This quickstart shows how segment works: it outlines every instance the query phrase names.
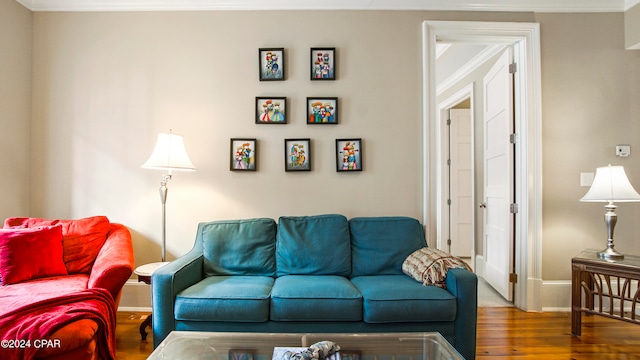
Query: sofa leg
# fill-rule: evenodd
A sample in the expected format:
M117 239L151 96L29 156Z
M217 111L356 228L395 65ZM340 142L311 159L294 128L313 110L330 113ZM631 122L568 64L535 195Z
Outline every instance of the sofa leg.
M147 334L146 329L148 327L151 325L152 317L151 313L150 316L149 314L140 325L139 330L141 336L141 340L144 341L146 341Z

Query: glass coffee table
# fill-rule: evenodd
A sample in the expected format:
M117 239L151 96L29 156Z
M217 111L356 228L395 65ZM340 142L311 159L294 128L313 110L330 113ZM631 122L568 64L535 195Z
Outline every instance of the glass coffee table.
M329 333L311 334L243 333L178 331L172 331L153 352L148 359L155 360L162 359L181 360L192 359L225 360L272 360L275 348L305 348L315 343L327 340L337 344L341 347L340 356L335 360L425 360L464 359L449 343L443 336L436 332L428 333L382 333L348 334Z

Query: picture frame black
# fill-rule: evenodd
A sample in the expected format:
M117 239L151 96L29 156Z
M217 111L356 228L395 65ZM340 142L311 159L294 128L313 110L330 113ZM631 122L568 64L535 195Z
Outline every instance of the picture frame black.
M336 139L336 168L337 172L346 172L363 171L363 159L362 138L344 138L342 139Z
M311 142L310 138L293 138L289 139L284 139L284 163L286 172L305 171L311 171Z
M230 138L230 171L257 171L257 157L258 153L257 146L257 138Z
M259 57L258 61L259 69L259 81L285 81L285 48L259 48Z
M307 97L306 113L307 120L307 124L312 125L335 125L339 123L338 119L339 111L339 102L337 97Z
M336 80L337 65L336 58L336 47L314 47L310 49L310 80L315 81L327 81Z
M255 97L255 124L287 124L287 97Z

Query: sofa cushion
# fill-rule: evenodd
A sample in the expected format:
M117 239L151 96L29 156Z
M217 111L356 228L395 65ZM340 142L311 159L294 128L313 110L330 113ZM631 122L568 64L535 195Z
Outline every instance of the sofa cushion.
M110 228L110 223L107 217L103 216L97 216L74 220L56 220L36 218L9 218L5 220L5 228L26 227L49 226L59 225L62 226L62 231L63 257L66 268L69 274L81 273L86 274L90 273L93 263L106 240L107 234Z
M318 216L283 217L279 218L277 235L276 252L277 276L289 275L331 275L348 276L351 272L351 253L347 218L341 215L317 215Z
M217 221L199 224L197 236L202 238L204 261L204 270L205 276L220 275L247 275L270 276L275 275L275 239L276 225L274 219L258 218L243 220Z
M341 276L327 275L290 275L277 278L274 284L271 295L271 320L278 321L362 321L362 295L347 278Z
M178 293L175 302L175 316L176 320L209 321L246 322L264 322L269 320L269 297L274 280L270 277L260 276L210 276Z
M52 298L87 289L87 285L89 276L84 274L75 274L75 275L41 278L10 285L11 286L0 286L0 317L23 306Z
M23 229L0 229L0 277L3 285L13 284L32 279L63 275L67 275L67 270L63 261L62 236L62 230L60 226L42 227Z
M363 317L365 322L372 323L419 322L452 321L456 319L457 308L456 299L449 291L436 287L422 285L405 274L398 275L363 276L351 278L352 283L363 295Z
M424 231L418 220L407 217L374 217L349 219L352 253L352 277L367 275L397 275L402 274L402 264L406 257L416 250L426 246Z

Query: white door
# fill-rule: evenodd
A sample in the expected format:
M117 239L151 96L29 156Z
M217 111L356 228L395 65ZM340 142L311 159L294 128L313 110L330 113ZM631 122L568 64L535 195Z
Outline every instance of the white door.
M473 220L474 206L472 200L473 185L472 172L472 130L470 109L451 109L449 118L451 122L449 127L450 161L450 232L449 236L450 254L461 257L471 257L473 240Z
M513 285L510 280L513 264L514 228L514 216L510 208L514 198L514 147L510 140L510 135L513 131L513 86L512 75L509 70L509 66L512 62L512 50L508 49L499 59L483 80L484 98L484 188L485 194L484 209L484 238L485 280L508 301L513 301Z

